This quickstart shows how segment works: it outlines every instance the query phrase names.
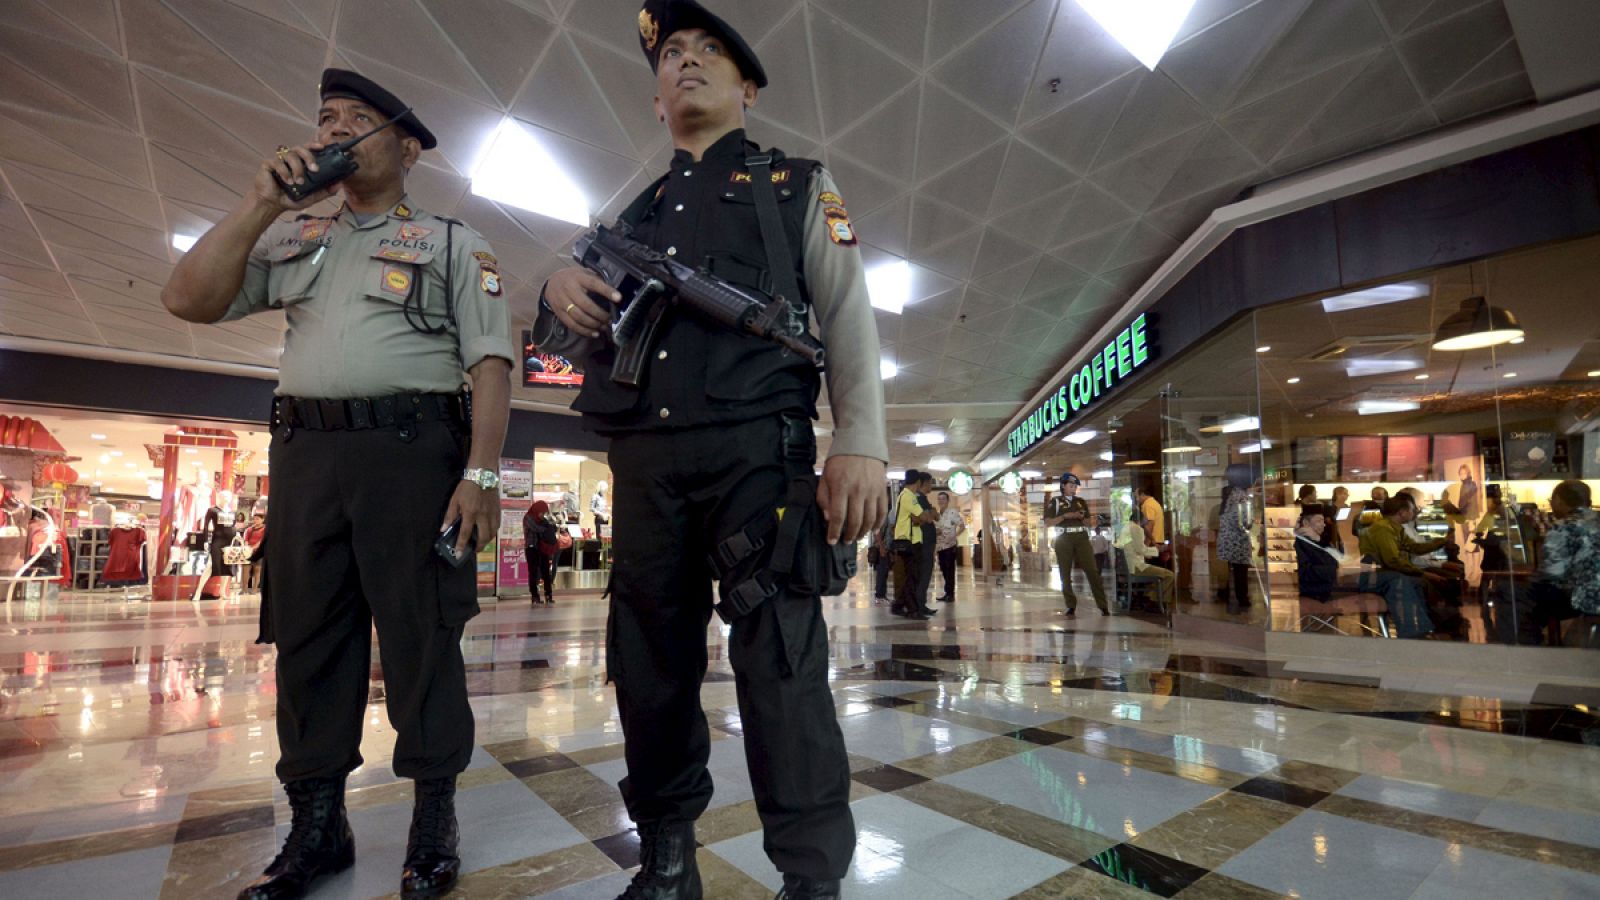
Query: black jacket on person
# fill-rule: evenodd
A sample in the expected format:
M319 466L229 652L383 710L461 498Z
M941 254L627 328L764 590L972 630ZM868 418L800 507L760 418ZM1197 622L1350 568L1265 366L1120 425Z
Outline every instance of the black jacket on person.
M1300 595L1327 602L1338 588L1339 559L1316 542L1297 534L1295 544Z
M640 389L618 385L609 379L615 351L609 347L594 354L585 370L584 384L573 408L583 414L588 427L605 434L743 422L789 410L813 417L821 379L812 363L756 336L732 332L689 315L668 311L659 329L658 352ZM737 128L708 147L697 164L685 150L676 152L670 171L638 196L620 217L633 228L630 237L733 284L776 293L756 214L754 187L744 165L746 155L762 152ZM820 163L772 151L772 187L800 292L806 294L801 254L806 218L811 212L808 185ZM809 308L809 296L788 299L798 307Z

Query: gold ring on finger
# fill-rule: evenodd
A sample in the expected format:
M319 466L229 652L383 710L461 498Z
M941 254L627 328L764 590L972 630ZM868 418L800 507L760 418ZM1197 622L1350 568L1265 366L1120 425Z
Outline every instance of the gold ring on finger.
M281 160L286 158L289 154L289 148L285 146L280 145L276 151L277 158Z
M565 311L570 315L575 308L575 303L570 303L566 306Z

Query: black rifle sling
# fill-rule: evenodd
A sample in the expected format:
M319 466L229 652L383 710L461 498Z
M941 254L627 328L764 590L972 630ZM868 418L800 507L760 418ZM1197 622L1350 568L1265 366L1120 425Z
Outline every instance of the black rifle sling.
M772 157L768 154L747 156L745 164L752 181L753 198L760 232L767 259L771 288L798 311L805 307L795 278L787 235L780 218L771 177Z

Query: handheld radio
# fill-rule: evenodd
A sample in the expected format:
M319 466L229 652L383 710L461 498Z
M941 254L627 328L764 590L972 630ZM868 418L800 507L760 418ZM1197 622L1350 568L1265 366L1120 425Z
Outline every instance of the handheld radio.
M305 170L303 174L305 181L300 184L287 184L274 171L274 178L287 197L293 202L297 202L349 176L359 169L359 164L349 152L358 143L390 127L412 110L408 108L370 131L352 138L325 147L315 153L314 159L318 171Z

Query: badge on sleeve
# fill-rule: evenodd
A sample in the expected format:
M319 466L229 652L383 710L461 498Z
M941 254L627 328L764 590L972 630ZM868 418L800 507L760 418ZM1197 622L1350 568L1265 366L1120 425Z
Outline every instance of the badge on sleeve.
M487 295L491 297L500 297L502 293L500 274L490 266L482 266L480 270L480 288Z
M397 248L385 248L379 251L378 256L382 258L402 262L412 263L418 261L421 255L418 251L395 249Z
M477 261L480 266L497 267L498 263L496 257L491 253L484 251L474 251L472 254L473 258Z
M402 296L408 295L412 282L412 274L403 266L385 264L383 268L382 283L382 289L386 292Z
M433 229L427 228L408 222L401 225L398 234L398 239L402 241L420 240L432 234Z
M841 206L826 206L823 211L830 239L836 244L843 246L853 246L858 242L846 210Z

